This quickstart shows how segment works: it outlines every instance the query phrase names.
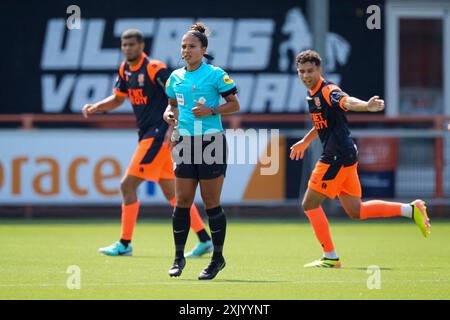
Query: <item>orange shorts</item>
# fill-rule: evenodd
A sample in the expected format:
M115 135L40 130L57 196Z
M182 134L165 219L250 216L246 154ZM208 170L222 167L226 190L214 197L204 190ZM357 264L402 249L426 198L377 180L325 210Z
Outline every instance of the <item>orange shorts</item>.
M331 199L334 199L335 197L344 193L352 196L361 197L362 194L361 187L357 171L357 167L358 163L347 167L341 165L335 166L318 161L311 175L308 185L309 188L326 196Z
M174 165L171 156L171 152L168 147L164 145L162 139L148 138L140 141L131 160L127 170L127 174L138 177L145 180L157 182L162 179L175 179L174 170Z

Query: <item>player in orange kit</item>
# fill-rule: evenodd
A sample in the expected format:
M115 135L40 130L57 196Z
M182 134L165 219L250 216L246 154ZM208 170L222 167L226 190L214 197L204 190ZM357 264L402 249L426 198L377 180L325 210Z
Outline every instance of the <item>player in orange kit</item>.
M112 95L97 103L85 105L82 111L85 117L96 112L112 110L118 108L128 96L132 105L139 130L139 143L130 163L126 173L121 182L122 206L122 230L120 240L107 247L98 249L102 253L113 256L124 255L132 255L131 241L138 214L140 204L136 192L138 187L144 180L157 182L171 205L175 207L174 165L171 156L171 148L170 137L172 129L163 119L163 114L168 103L167 97L165 93L165 84L170 75L170 72L162 61L148 59L143 51L144 47L143 33L136 29L128 29L121 36L121 49L126 59L120 66L119 73ZM197 234L199 241L195 249L185 255L189 257L196 257L212 251L213 247L211 239L205 228L204 224L194 203L190 209L191 227Z
M323 258L305 265L305 267L315 267L336 268L341 267L341 263L335 250L329 229L328 221L321 206L322 202L327 198L333 199L338 196L343 208L350 217L356 219L384 218L396 216L401 216L413 219L425 237L429 236L431 228L424 201L416 200L409 204L390 202L377 200L361 202L362 193L357 171L357 149L350 135L345 114L347 111L364 112L378 112L384 110L384 101L377 96L372 97L368 102L350 96L344 92L336 85L322 78L321 58L317 52L311 50L307 50L300 53L296 58L296 65L300 79L308 90L307 101L309 106L309 110L314 126L303 139L299 141L291 147L290 159L297 160L303 158L304 152L313 140L319 137L323 147L323 152L312 173L308 185L302 204L305 213L309 219L317 238L323 249Z

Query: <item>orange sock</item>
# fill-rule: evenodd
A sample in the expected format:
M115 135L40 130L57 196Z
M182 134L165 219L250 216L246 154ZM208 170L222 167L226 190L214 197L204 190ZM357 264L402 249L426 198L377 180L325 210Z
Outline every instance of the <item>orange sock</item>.
M137 202L127 205L122 204L122 226L121 239L126 240L131 240L133 235L133 233L137 218L139 210L140 202L136 201Z
M195 204L192 204L190 211L190 218L191 224L190 226L193 231L197 233L202 230L205 229L205 226L197 208L196 208ZM172 206L174 207L176 203L175 197L169 201Z
M318 206L318 208L311 210L306 210L305 213L309 219L310 222L314 230L316 237L320 243L322 247L324 252L334 252L334 246L332 241L327 218L322 208Z
M379 218L384 218L396 216L401 216L401 211L402 203L390 202L378 200L371 200L373 201L362 202L360 209L360 219Z

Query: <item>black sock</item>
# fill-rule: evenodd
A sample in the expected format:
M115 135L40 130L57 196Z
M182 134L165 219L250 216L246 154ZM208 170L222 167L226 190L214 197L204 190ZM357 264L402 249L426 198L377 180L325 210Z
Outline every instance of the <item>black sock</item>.
M209 224L211 232L212 241L214 246L214 250L212 260L216 260L223 259L223 255L222 254L223 248L226 232L226 224L227 224L225 215L223 210L221 206L206 210L209 220Z
M128 247L129 243L131 243L131 240L128 240L120 239L120 242L126 247Z
M198 232L197 231L197 235L198 237L200 242L205 242L211 240L211 238L208 234L205 229L203 229Z
M176 252L176 258L184 258L184 250L189 231L190 227L190 208L185 208L175 207L172 218L174 239Z

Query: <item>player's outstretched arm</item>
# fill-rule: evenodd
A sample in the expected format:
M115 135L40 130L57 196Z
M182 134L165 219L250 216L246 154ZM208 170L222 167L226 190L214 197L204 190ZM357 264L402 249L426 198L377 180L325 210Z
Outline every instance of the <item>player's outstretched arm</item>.
M114 94L94 104L87 104L83 106L82 111L83 116L86 118L91 114L102 111L107 111L112 110L117 108L124 102L125 98L125 97L118 96Z
M343 107L350 111L361 112L378 112L383 110L385 106L384 105L384 100L380 99L379 96L373 96L373 97L368 100L370 101L364 101L354 97L349 97L345 98L345 100L343 104Z
M306 135L305 137L293 145L291 146L290 151L291 149L290 158L292 160L298 160L303 158L304 154L304 153L309 146L311 142L315 140L318 136L317 130L313 127Z

